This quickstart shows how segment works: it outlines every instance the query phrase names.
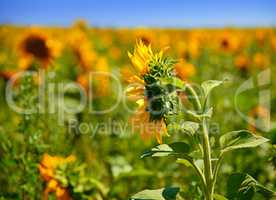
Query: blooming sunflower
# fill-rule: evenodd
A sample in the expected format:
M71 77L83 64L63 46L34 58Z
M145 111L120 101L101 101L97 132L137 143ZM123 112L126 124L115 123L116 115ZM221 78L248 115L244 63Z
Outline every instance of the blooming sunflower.
M170 91L168 91L165 84L163 84L163 80L171 78L173 75L173 65L175 62L169 58L163 57L163 50L158 53L153 53L151 45L146 45L141 41L137 41L133 54L129 53L128 54L134 68L134 74L129 77L128 81L131 85L127 91L129 98L135 101L139 106L137 111L133 117L132 121L137 129L138 127L143 138L154 135L159 143L162 143L162 135L168 135L166 127L166 117L172 112L175 101L175 96L171 95L168 95Z
M71 155L65 158L58 156L51 156L47 154L44 154L42 159L38 167L41 176L47 184L47 185L44 191L44 200L48 200L48 196L50 192L55 192L57 200L72 200L72 198L71 198L68 190L60 184L60 183L55 177L55 169L59 166L63 164L70 163L74 162L76 160L75 156Z
M196 69L194 65L185 61L186 60L181 59L175 66L176 75L182 80L185 81L187 81L187 79L195 75L196 73Z
M240 39L237 35L232 32L228 31L225 31L221 33L218 38L219 40L219 49L224 51L227 52L234 52L239 49L241 45L240 40Z
M19 66L21 69L25 69L29 68L33 61L35 59L41 63L44 68L47 68L52 60L59 55L61 49L61 45L60 43L49 38L49 36L45 34L42 30L35 29L31 29L19 40L18 45L18 53L20 57L19 62Z
M67 42L73 51L77 59L79 66L85 71L89 71L92 69L92 65L94 61L95 61L97 56L91 45L87 37L83 31L79 29L73 29L69 36L67 40Z
M266 54L259 52L255 53L255 54L253 58L253 62L256 67L260 69L265 69L270 64L270 60L268 56Z
M249 67L250 62L249 61L248 57L246 55L242 54L238 55L235 58L234 63L237 68L242 71L246 71Z

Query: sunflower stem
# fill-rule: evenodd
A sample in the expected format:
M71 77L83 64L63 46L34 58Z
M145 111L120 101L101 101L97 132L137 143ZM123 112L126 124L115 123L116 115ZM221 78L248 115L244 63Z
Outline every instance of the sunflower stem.
M202 121L203 140L203 149L204 153L203 157L204 161L204 172L206 180L206 185L207 189L206 200L213 200L213 176L212 172L211 153L211 149L209 139L209 134L207 126L207 119L204 117Z
M209 135L207 118L205 117L204 116L201 122L203 134L203 150L204 170L204 175L205 183L204 187L205 189L204 191L206 200L213 200L213 192L214 188L212 167L211 158L211 149L209 139ZM193 104L197 111L203 113L205 109L205 104L203 108L202 107L200 100L196 92L190 84L186 84L186 90L188 94L188 98Z

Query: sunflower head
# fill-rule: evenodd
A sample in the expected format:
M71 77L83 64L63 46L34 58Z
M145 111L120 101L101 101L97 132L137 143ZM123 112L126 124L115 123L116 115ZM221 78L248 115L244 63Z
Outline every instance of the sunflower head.
M241 47L240 38L232 32L226 31L222 33L219 38L219 49L224 51L227 52L234 52L239 49L240 45Z
M144 94L148 102L147 110L150 114L150 119L153 120L157 120L157 121L162 119L167 115L171 113L175 104L175 97L172 93L173 89L170 84L167 84L167 80L173 77L173 70L174 60L167 58L163 58L156 55L149 63L149 72L144 75L145 89Z
M240 55L239 55L235 58L234 63L237 68L241 70L246 70L248 69L250 62L249 64L249 60L247 56L242 54Z
M58 42L54 41L51 39L44 33L35 29L32 29L28 32L19 40L18 47L20 58L19 63L19 67L24 69L29 67L33 59L36 59L42 63L45 68L48 64L49 64L51 60L59 54L61 47L61 46Z
M68 35L67 42L69 46L72 50L77 60L78 64L84 72L90 71L92 70L92 66L95 61L97 56L96 53L92 47L91 43L90 42L87 37L85 32L79 29L72 29L71 33Z
M157 131L155 131L159 143L162 141L160 135L160 131L166 132L164 127L166 122L166 117L174 112L174 110L177 104L177 96L174 90L175 88L170 84L170 80L174 79L174 65L176 62L172 59L163 56L163 50L157 53L153 53L150 45L145 45L140 41L136 43L136 47L133 54L128 53L137 74L134 75L129 78L129 82L136 85L132 87L128 90L129 95L132 97L136 95L138 97L134 98L139 106L139 113L137 118L140 118L143 124L147 124L146 123L158 125ZM145 134L145 130L143 129L141 134Z

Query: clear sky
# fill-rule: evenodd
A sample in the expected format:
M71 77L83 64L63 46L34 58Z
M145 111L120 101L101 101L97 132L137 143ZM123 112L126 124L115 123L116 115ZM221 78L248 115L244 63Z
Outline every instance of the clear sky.
M97 26L127 27L140 26L171 27L201 27L236 26L276 26L276 0L231 0L227 1L219 0L215 0L211 1L207 0L193 0L189 1L185 0L102 0L0 0L0 24L7 23L26 25L43 25L68 26L76 19L82 18L88 21L89 24Z

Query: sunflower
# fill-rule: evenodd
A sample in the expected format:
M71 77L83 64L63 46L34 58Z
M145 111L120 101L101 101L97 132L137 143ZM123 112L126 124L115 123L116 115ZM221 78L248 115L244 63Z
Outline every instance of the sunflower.
M256 67L260 69L264 69L265 68L270 64L270 60L268 56L263 53L259 52L255 53L255 54L253 58L253 62Z
M181 59L175 66L176 75L182 80L185 81L192 76L194 76L196 72L196 69L194 65L185 61L186 60Z
M219 40L219 49L224 51L225 52L234 52L240 48L241 44L240 39L237 35L232 32L229 31L225 31L221 33L218 38Z
M22 69L26 69L30 67L34 59L40 62L44 68L47 68L52 60L59 55L61 49L61 45L60 43L49 38L49 36L45 34L42 30L35 29L31 29L19 40L18 45L18 49L20 58L19 61L19 67Z
M275 35L271 37L271 45L274 51L276 51L276 36Z
M1 77L5 80L9 80L12 76L16 74L16 71L8 70L3 70L5 71L0 71L0 77Z
M200 44L200 42L198 38L196 38L193 36L187 41L182 41L178 42L176 47L178 52L180 58L181 57L187 60L194 59L198 58L198 57L200 54L201 49Z
M95 92L98 97L103 97L108 95L110 90L110 79L109 74L110 70L109 69L108 60L104 57L99 57L95 66L95 72L98 73L96 77L94 77L95 83Z
M97 55L96 54L93 50L89 41L87 38L87 37L83 31L79 29L73 29L69 36L67 40L67 42L73 51L74 54L77 59L78 65L85 71L89 71L92 69L92 65L95 60Z
M94 72L95 73L90 80L90 76L91 78L89 71L85 71L82 73L78 75L76 82L82 86L84 90L88 93L91 85L92 86L96 86L94 87L93 87L93 91L95 91L95 96L98 97L104 97L108 95L110 90L110 84L109 69L108 62L105 57L99 57L99 58L96 62L95 66L94 67L90 72ZM90 81L91 79L91 83Z
M40 174L44 181L47 183L44 192L44 200L48 200L48 197L49 193L55 192L57 200L72 200L68 191L67 188L63 187L60 183L55 177L55 169L59 166L63 164L70 163L74 162L76 160L75 156L71 155L66 158L65 158L58 156L51 156L48 154L44 154L40 163L38 167Z
M247 56L243 54L241 54L237 56L236 57L234 61L235 66L239 69L243 71L248 69L249 65L249 60Z
M163 58L163 50L158 53L153 53L150 45L145 45L142 41L136 42L136 46L133 53L134 54L128 53L128 54L134 69L133 75L129 77L128 81L132 86L128 88L127 93L130 99L135 101L138 105L138 109L132 118L132 121L137 129L138 127L140 132L143 138L154 135L159 143L162 143L162 135L168 135L166 127L166 117L172 110L173 101L175 100L172 96L168 95L168 91L165 89L165 85L162 84L162 80L165 78L170 78L173 74L173 67L174 61L168 58Z

